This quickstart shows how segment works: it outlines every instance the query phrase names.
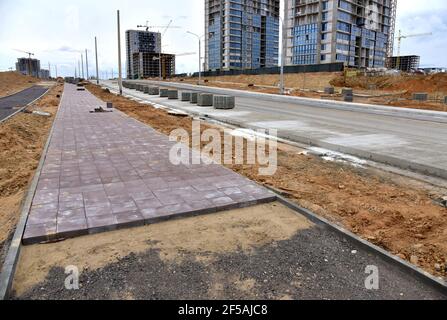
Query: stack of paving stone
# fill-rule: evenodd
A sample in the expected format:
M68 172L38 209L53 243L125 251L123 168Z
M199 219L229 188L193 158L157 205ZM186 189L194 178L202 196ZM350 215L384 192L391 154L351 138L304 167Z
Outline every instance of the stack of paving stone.
M444 104L447 104L447 96L445 96L444 99Z
M206 107L213 106L213 95L208 93L199 93L197 99L197 105L202 107Z
M150 95L159 95L160 91L158 87L155 87L151 86L149 87L148 88L148 92L146 92Z
M193 104L197 104L198 100L198 93L196 92L191 92L190 103Z
M162 87L159 91L159 93L160 97L164 97L166 98L168 97L168 93L169 89L163 88Z
M181 101L191 101L191 92L184 91L182 92L181 93Z
M168 99L169 99L173 100L178 99L178 90L168 90Z
M420 101L427 101L428 99L428 94L426 93L414 93L413 96L413 100Z
M349 88L344 88L343 90L342 88L342 92L343 100L346 102L353 102L353 89Z
M324 89L324 93L327 94L334 94L335 92L335 88L333 87L325 87Z
M213 104L215 109L234 109L235 107L235 98L234 96L220 95L215 95L214 98Z

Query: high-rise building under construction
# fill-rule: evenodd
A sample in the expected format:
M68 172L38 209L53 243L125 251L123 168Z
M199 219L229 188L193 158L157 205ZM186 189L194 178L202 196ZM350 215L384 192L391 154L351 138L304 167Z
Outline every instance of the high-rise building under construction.
M136 30L127 30L126 35L127 72L127 79L135 79L155 77L160 77L160 73L163 78L169 77L175 74L175 55L169 54L161 53L161 33L155 32Z
M388 57L392 56L393 50L396 9L397 0L285 0L285 16L287 49L286 54L286 65L295 65L318 64L338 62L342 62L351 67L378 68L384 68Z
M205 70L255 69L263 67L270 67L278 65L279 42L280 0L205 0Z

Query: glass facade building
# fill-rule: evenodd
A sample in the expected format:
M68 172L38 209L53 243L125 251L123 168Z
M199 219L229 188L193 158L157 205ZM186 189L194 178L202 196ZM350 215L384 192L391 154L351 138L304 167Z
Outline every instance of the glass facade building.
M205 0L205 70L254 69L264 67L278 66L279 54L279 0Z
M347 0L285 0L285 19L287 35L286 65L299 65L342 62L351 67L370 68L384 68L388 57L392 55L393 48L396 6L396 0L357 0L353 1Z

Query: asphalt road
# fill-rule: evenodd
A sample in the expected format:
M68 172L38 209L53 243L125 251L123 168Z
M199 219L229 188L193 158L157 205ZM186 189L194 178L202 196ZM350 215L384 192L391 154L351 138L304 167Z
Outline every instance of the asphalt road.
M13 114L23 107L27 105L31 102L35 100L45 93L48 89L47 87L39 86L34 86L24 90L13 95L2 98L0 98L0 122L4 119Z
M326 101L320 100L288 102L273 101L269 96L260 94L249 97L242 95L237 97L235 110L223 111L200 107L176 100L169 100L155 96L151 96L134 90L125 89L125 93L138 97L153 103L163 104L177 109L209 116L218 120L238 125L242 127L256 129L278 129L278 136L302 143L310 143L317 146L346 153L403 168L447 179L447 114L414 110L379 107L374 107L370 110L366 107L352 107L348 104L339 104L334 107L325 107ZM200 91L216 91L226 94L233 92L236 96L238 91L215 88L206 89L202 87ZM164 86L180 88L186 84L164 83ZM102 83L116 89L117 83L109 81ZM318 107L313 104L322 103Z

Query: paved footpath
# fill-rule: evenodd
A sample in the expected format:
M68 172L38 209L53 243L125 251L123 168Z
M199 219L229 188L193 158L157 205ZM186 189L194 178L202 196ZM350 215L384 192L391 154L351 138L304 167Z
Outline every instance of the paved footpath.
M49 88L42 86L33 86L17 93L13 95L1 98L0 99L0 121L17 112L19 108L23 107L35 100L44 94Z
M116 110L110 113L90 113L95 108L106 105L87 91L77 91L75 86L66 84L59 111L56 118L50 143L28 219L23 240L25 244L66 238L151 223L181 215L203 214L273 201L277 199L272 192L220 165L186 165L175 166L169 162L169 151L175 143L169 141L168 137Z

